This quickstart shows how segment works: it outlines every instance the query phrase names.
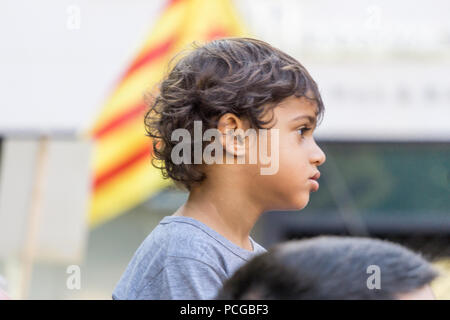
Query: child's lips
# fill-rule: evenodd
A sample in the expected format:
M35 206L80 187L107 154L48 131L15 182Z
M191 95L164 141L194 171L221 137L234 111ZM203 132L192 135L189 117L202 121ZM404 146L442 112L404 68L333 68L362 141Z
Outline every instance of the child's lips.
M318 191L319 187L319 183L315 180L310 178L309 180L312 184L312 191L314 192Z
M317 171L314 175L310 177L310 179L317 180L320 178L320 171Z
M308 179L311 181L312 185L312 191L314 192L318 191L319 187L319 184L317 180L320 178L320 171L318 171Z

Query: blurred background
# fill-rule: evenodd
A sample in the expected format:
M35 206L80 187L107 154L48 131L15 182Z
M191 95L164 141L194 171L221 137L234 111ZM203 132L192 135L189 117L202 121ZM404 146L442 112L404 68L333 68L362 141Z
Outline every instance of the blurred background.
M227 36L251 36L268 42L297 58L309 71L318 84L326 107L325 116L316 133L316 140L328 157L321 169L320 191L312 194L309 205L300 212L266 212L256 226L251 236L267 248L280 241L323 234L333 234L374 237L396 241L423 254L442 271L442 276L432 284L438 299L450 299L450 4L444 0L383 1L281 0L78 0L5 1L0 3L0 219L0 288L14 299L110 299L114 287L138 246L164 216L172 214L187 198L187 194L174 188L150 165L151 147L143 126L146 92L155 92L155 86L167 70L169 60L193 41L204 42Z

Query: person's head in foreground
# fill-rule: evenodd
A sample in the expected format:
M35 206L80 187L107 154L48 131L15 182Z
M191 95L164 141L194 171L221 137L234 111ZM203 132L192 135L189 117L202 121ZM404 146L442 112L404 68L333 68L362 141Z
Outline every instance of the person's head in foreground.
M305 240L289 241L275 246L265 253L257 256L237 270L231 278L227 280L216 299L242 300L265 299L306 299L310 300L337 299L434 299L434 295L430 287L430 283L438 274L427 261L419 255L397 244L388 241L367 238L349 237L322 236Z
M147 135L153 139L154 165L162 168L165 177L170 177L177 185L190 192L190 201L212 195L230 203L246 208L248 221L255 221L262 212L275 209L296 210L302 209L307 205L311 191L317 191L318 167L325 162L325 155L313 139L313 133L324 112L324 107L317 85L304 67L294 58L265 42L250 38L226 38L212 41L196 48L180 58L160 86L158 97L152 97L151 108L146 115ZM197 150L194 145L195 121L200 121L202 125L198 132L203 135L207 129L217 129L219 135L204 139ZM255 143L251 144L251 138L245 135L248 129L254 129L257 133L267 128L267 139L257 134ZM192 139L190 143L172 133L178 128L187 129ZM258 144L266 149L270 163L261 156ZM204 160L210 154L223 163ZM218 149L205 148L214 140ZM277 146L272 132L277 130L279 134ZM231 133L237 136L227 143L226 137ZM232 164L227 164L226 155L234 159ZM252 163L251 154L257 154L256 162ZM187 146L186 150L179 149L181 142ZM181 155L181 161L174 160L174 156ZM239 159L245 163L237 163Z

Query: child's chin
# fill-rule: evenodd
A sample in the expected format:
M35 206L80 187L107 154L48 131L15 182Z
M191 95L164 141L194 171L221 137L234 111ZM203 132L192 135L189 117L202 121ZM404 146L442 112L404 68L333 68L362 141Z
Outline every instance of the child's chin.
M303 204L305 205L298 206L296 210L302 210L306 207L308 203Z
M309 195L300 195L300 197L297 193L296 195L292 195L292 197L290 198L286 198L274 208L270 210L289 211L297 211L301 210L305 208L309 202Z
M309 195L305 196L295 198L295 200L292 204L292 210L301 210L305 208L309 202Z

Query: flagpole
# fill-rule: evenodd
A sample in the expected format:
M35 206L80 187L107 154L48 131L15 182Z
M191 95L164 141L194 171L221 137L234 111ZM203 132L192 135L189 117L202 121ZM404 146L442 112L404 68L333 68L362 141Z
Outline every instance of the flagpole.
M36 252L38 239L39 226L42 208L42 203L45 180L47 166L48 150L48 146L49 140L47 136L43 135L38 139L38 147L36 161L36 166L34 184L31 197L30 210L24 242L21 258L19 263L20 267L20 281L18 284L18 299L25 299L29 298L33 268L33 264Z

